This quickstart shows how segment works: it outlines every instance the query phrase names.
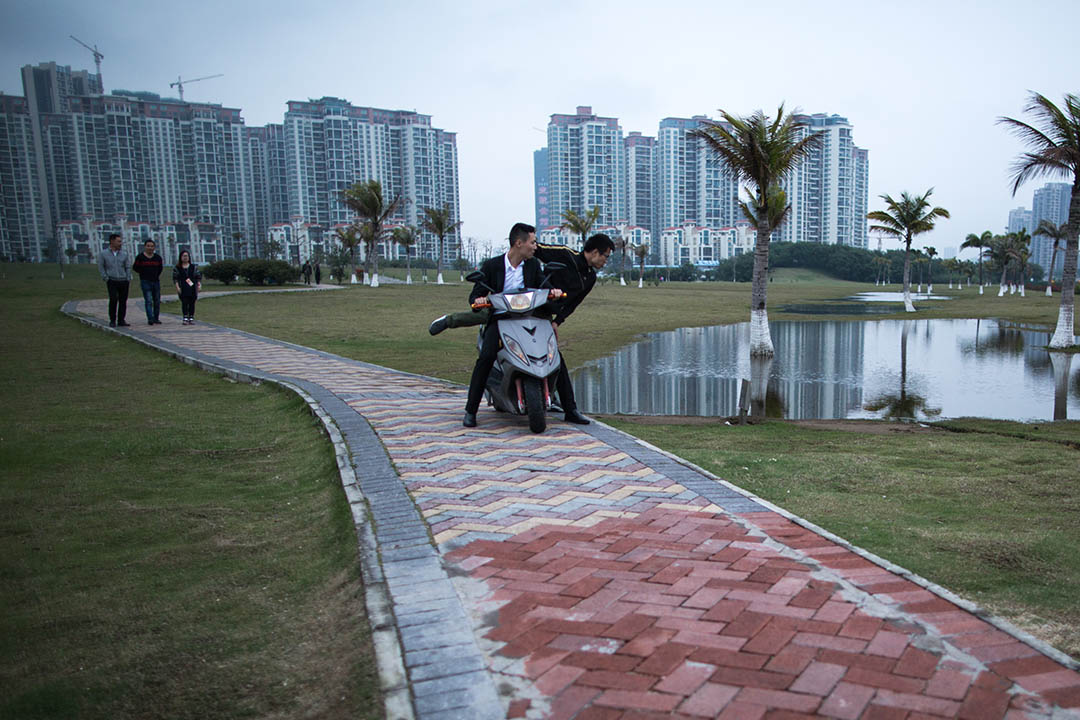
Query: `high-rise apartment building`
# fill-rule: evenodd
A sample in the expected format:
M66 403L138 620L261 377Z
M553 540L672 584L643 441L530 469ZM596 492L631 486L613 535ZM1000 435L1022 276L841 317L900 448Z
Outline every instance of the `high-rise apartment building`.
M558 224L567 209L583 214L595 206L601 208L597 223L611 225L626 220L626 186L625 153L622 130L616 118L598 116L587 106L579 106L574 115L553 114L547 127L548 177L548 203L552 224Z
M691 134L709 119L704 116L695 116L691 119L670 117L660 120L656 143L655 207L657 212L655 236L659 237L667 230L690 224L713 229L732 227L743 218L738 203L739 186L726 170L724 163L708 148L703 140Z
M1015 233L1022 229L1031 234L1035 229L1032 225L1032 211L1022 206L1009 211L1006 233Z
M627 173L627 220L631 226L648 229L652 237L657 237L654 201L655 196L656 140L652 137L644 136L639 132L631 132L624 139Z
M668 262L684 255L706 264L718 254L692 251L686 242L676 254L674 241L665 243L664 239L710 237L745 220L739 203L741 189L721 159L694 132L710 119L702 115L689 118L669 117L660 121L655 139L633 131L624 138L622 159L611 156L611 141L622 134L616 119L596 117L589 106L581 106L575 115L552 115L548 128L549 145L534 155L534 162L546 149L548 172L542 183L539 171L535 179L538 225L541 229L541 198L545 198L548 223L556 226L566 208L582 212L598 204L601 211L598 225L643 227L650 230L650 263ZM772 239L794 242L818 242L866 248L869 181L869 151L854 145L851 124L840 115L799 115L801 137L820 131L822 143L783 183L792 211ZM687 226L709 232L686 233Z
M47 198L39 176L39 165L35 151L33 123L25 98L0 95L0 257L7 259L25 259L41 257L46 247L43 242L49 235L44 224Z
M852 127L845 118L835 115L816 114L796 116L804 123L800 130L800 138L816 132L820 134L821 143L785 180L783 184L791 210L788 217L773 236L775 240L790 242L810 242L847 245L865 249L867 245L868 152L855 146L852 137Z
M1067 222L1071 201L1071 185L1067 183L1048 183L1034 191L1030 233L1034 233L1042 221L1046 220L1058 226ZM1032 237L1030 261L1041 266L1045 273L1049 273L1053 250L1053 240L1041 235ZM1059 258L1054 273L1056 277L1060 277L1064 264Z
M454 220L460 220L456 134L432 127L430 116L414 112L358 107L338 98L326 97L316 101L289 101L284 124L287 189L289 216L329 228L351 222L354 213L340 200L340 193L359 179L379 180L387 203L399 195L404 199L391 221L419 227L424 216L423 209L449 207ZM415 254L434 259L438 255L437 237L422 230ZM460 251L460 232L456 231L446 239L446 256L455 259ZM404 250L395 247L392 252L404 254Z
M187 246L197 263L228 257L246 258L266 249L271 238L297 238L282 245L282 256L300 263L305 248L323 247L333 228L354 221L353 213L340 201L341 190L358 181L378 179L388 200L399 195L404 199L392 221L419 226L424 207L449 207L454 220L460 219L456 134L432 127L430 115L355 106L336 98L290 102L282 124L246 128L239 109L163 98L154 93L119 91L103 96L99 76L50 63L22 68L25 98L0 96L0 252L5 258L42 259L52 256L59 236L80 259L95 255L108 232L121 232L133 246L142 237L158 239L162 249ZM414 253L434 259L438 253L436 237L422 232ZM446 259L453 260L461 250L457 231L445 242ZM405 252L389 242L382 246L391 253Z

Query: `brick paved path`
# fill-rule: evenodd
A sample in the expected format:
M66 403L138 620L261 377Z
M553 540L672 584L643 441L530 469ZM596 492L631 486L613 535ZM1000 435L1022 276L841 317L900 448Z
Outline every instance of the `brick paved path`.
M1074 662L924 581L628 436L594 423L584 429L553 419L543 436L529 433L526 422L482 408L477 429L460 426L465 388L215 326L184 327L165 315L162 326L136 326L124 332L179 356L244 376L272 379L298 388L332 417L349 448L344 480L360 533L368 600L391 717L448 718L756 718L1080 718L1080 675ZM102 324L104 300L66 305L71 313ZM128 319L140 317L134 301Z

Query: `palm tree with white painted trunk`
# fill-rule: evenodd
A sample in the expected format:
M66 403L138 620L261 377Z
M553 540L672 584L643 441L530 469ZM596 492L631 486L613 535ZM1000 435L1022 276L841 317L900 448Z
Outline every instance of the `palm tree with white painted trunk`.
M363 235L366 248L365 265L366 282L370 282L372 287L378 287L378 245L384 238L384 225L397 210L402 202L401 194L388 201L384 197L381 183L377 179L364 182L360 181L345 189L341 194L342 202L354 212L363 223Z
M442 271L444 259L445 243L446 236L452 234L462 225L461 221L452 221L452 211L450 205L446 204L441 208L423 208L424 216L421 224L424 229L438 237L437 284L444 284Z
M404 248L406 253L407 271L406 284L412 284L411 271L411 249L417 239L416 228L407 225L397 227L392 230L391 237L393 242Z
M752 283L750 356L772 356L774 352L769 330L767 307L769 245L772 234L787 216L790 206L780 183L822 143L822 134L810 131L802 117L796 113L785 113L782 103L772 119L759 110L745 118L720 110L723 122L704 121L691 134L704 140L708 148L722 160L725 171L738 182L747 186L750 198L740 203L743 213L756 230Z
M1062 285L1062 296L1056 328L1049 344L1050 349L1063 349L1073 345L1075 316L1074 300L1077 266L1078 238L1080 231L1080 97L1074 94L1065 94L1063 110L1041 94L1032 93L1024 109L1033 119L1033 124L1007 117L998 118L999 123L1004 124L1027 145L1028 151L1021 154L1012 164L1013 194L1028 180L1043 177L1059 177L1071 180L1072 186L1065 242Z
M933 258L939 254L935 247L931 246L926 246L924 249L928 259L928 285L927 294L933 294Z
M1047 279L1046 296L1052 296L1053 271L1056 264L1056 259L1059 248L1066 242L1067 223L1056 224L1043 218L1033 235L1046 237L1053 242L1050 267L1047 271Z
M988 230L979 235L972 233L967 235L966 240L961 244L961 249L976 248L978 252L979 282L979 294L983 294L983 289L984 285L982 264L984 249L988 247L994 233Z
M638 289L642 288L646 261L649 249L649 245L644 243L643 244L632 246L635 257L639 264L639 280Z
M879 232L903 241L905 248L905 255L903 279L903 295L906 312L915 312L915 308L911 300L910 284L911 276L911 242L915 236L932 230L937 219L950 217L949 212L941 207L931 207L928 199L933 191L932 187L922 195L913 196L904 190L899 201L886 194L880 196L886 206L886 210L879 210L868 213L867 218L880 224L869 227L871 232Z

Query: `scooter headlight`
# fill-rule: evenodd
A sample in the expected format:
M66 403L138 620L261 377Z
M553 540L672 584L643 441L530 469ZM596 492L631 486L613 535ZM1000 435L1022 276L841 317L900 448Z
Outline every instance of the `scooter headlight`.
M533 304L533 292L515 294L508 297L508 302L510 309L519 311L524 310L528 310Z
M557 342L554 333L550 338L549 336L547 351L547 360L550 364L553 360L557 350Z
M511 338L504 335L503 340L504 345L507 350L521 361L525 365L530 365L529 360L518 343Z

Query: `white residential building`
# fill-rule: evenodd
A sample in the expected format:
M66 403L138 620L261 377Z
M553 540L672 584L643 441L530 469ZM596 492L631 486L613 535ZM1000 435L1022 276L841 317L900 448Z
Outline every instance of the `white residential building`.
M547 185L548 216L552 223L561 222L564 211L571 210L583 214L595 206L601 208L597 224L611 224L626 217L626 185L625 150L622 131L617 119L595 115L589 106L579 106L575 115L553 114L547 128L547 158L548 162Z

